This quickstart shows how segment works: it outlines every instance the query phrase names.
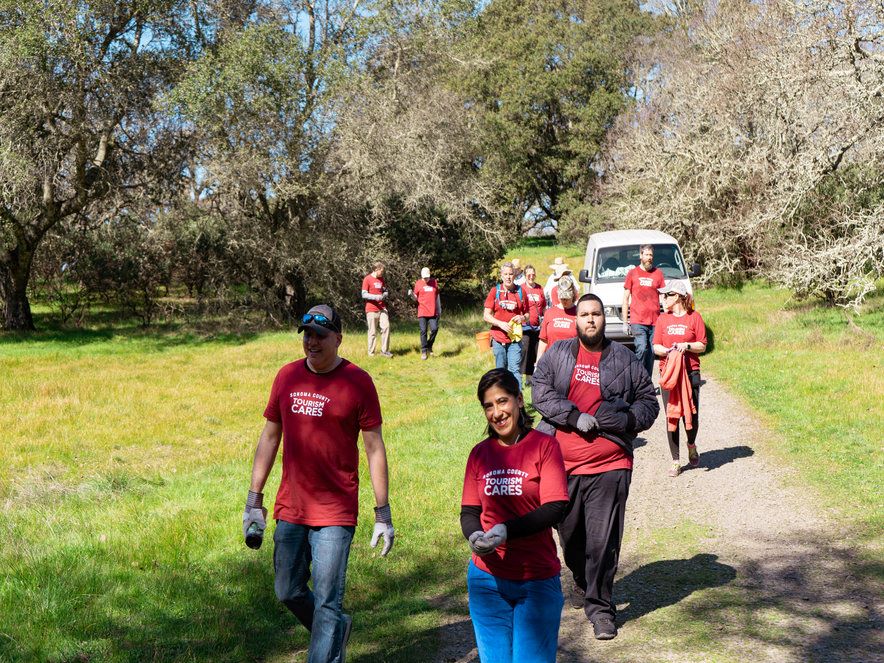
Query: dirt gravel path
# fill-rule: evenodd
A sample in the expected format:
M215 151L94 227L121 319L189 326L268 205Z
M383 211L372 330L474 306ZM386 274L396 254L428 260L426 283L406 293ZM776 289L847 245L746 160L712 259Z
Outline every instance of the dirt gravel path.
M701 467L671 479L663 416L637 442L636 461L627 513L627 526L615 589L620 635L609 643L596 641L582 611L565 606L560 633L559 662L584 663L599 661L884 661L882 587L868 585L870 563L862 560L833 515L821 508L815 497L765 451L774 440L748 409L714 380L708 379L701 392L701 426L698 445L702 453ZM469 620L456 620L443 629L444 639L438 661L477 662ZM567 595L570 576L565 570L562 583Z

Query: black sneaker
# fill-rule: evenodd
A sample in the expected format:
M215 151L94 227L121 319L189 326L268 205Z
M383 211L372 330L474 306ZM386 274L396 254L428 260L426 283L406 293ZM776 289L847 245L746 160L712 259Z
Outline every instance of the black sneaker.
M597 617L593 624L594 635L597 640L610 640L616 637L618 632L615 624L612 618L607 616Z
M579 586L574 584L569 595L569 601L572 608L577 609L583 609L585 604L585 590Z

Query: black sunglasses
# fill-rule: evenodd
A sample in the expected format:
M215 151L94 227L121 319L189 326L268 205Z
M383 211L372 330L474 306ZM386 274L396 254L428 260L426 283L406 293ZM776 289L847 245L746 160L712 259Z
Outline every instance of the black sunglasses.
M337 331L336 325L326 316L322 314L312 314L308 313L303 315L301 321L301 325L307 325L313 322L323 327L333 331Z

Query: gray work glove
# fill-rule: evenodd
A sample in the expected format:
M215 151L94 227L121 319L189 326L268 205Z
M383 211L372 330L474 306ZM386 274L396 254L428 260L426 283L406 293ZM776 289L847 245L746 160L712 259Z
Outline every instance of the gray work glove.
M507 538L507 529L505 524L501 523L495 525L484 534L484 540L490 548L489 553L505 542Z
M581 413L576 423L576 428L582 432L587 433L598 428L598 422L593 416L587 413Z
M266 528L266 520L267 510L263 506L263 494L249 490L243 516L243 535L249 547L259 548Z
M470 535L469 540L468 538L470 549L479 556L487 555L494 550L494 546L489 546L483 531L479 530Z
M387 555L392 547L394 542L395 532L392 521L390 505L388 504L381 507L375 507L375 523L373 533L370 544L372 548L376 547L381 537L383 537L384 543L383 547L380 553L382 557Z

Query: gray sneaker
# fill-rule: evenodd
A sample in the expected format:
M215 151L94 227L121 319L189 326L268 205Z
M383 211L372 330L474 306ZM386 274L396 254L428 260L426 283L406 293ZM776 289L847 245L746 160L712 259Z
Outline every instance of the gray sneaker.
M574 584L569 595L569 602L572 608L577 609L583 609L585 604L585 590L578 585Z
M594 637L599 640L610 640L616 637L618 633L614 620L608 616L600 616L593 623Z
M342 613L342 618L344 621L344 631L342 641L339 663L345 663L346 657L346 649L351 634L352 626L352 619L350 615Z

